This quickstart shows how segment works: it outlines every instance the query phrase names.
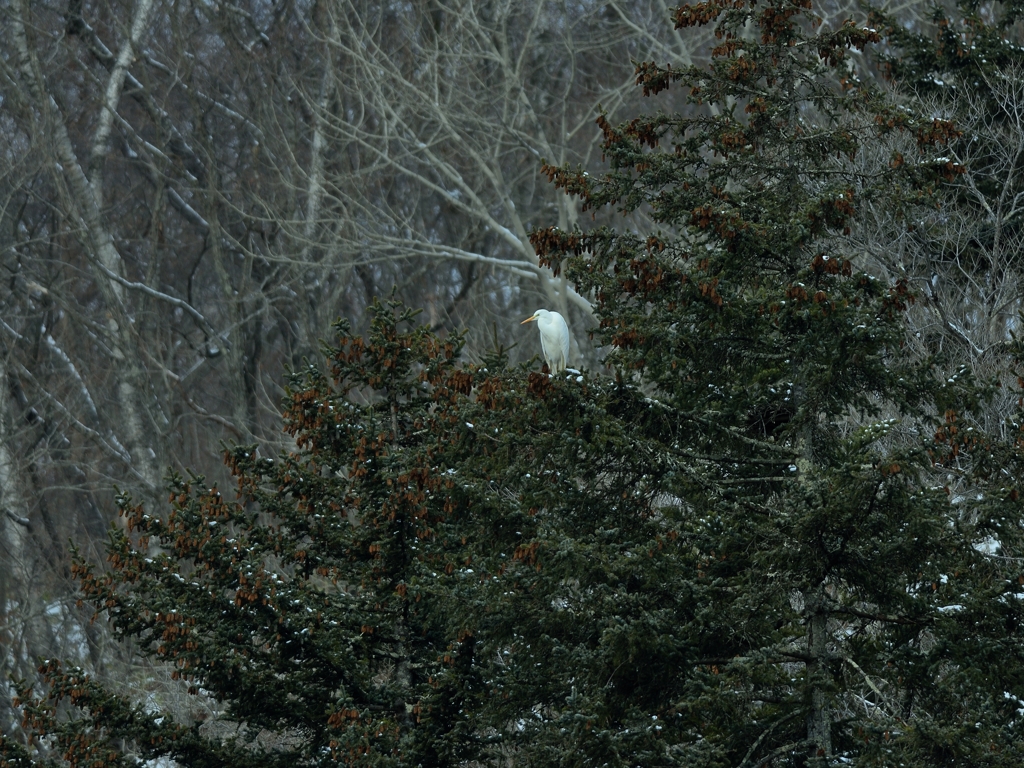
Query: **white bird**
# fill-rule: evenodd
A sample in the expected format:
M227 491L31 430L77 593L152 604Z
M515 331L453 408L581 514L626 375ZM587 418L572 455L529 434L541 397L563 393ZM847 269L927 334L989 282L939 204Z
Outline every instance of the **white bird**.
M524 320L521 324L537 321L540 333L543 355L551 373L556 373L567 368L570 346L569 330L565 320L560 313L539 308L532 316Z

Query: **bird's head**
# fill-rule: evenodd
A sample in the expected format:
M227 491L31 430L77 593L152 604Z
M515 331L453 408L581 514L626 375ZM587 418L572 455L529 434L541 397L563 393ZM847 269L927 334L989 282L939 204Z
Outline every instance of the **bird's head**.
M545 319L549 314L548 310L542 309L538 309L532 316L528 318L521 322L521 324L525 324L534 321Z

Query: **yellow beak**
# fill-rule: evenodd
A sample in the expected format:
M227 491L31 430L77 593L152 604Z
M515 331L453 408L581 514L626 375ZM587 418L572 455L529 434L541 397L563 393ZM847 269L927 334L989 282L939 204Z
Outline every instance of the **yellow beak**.
M536 316L532 316L521 322L521 324L525 324L535 320L538 318Z

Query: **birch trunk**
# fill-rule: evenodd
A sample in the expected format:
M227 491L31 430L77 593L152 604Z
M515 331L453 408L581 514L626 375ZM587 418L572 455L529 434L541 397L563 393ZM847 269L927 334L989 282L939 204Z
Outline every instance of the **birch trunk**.
M90 155L91 181L81 165L70 138L64 116L58 104L48 90L27 38L25 21L30 15L27 0L21 0L12 18L12 27L19 67L27 89L48 122L49 133L70 193L74 213L80 218L90 251L94 278L103 296L108 315L107 330L118 397L124 446L131 457L133 472L148 496L157 498L160 484L159 464L152 440L148 440L142 400L145 391L146 374L137 351L123 285L117 279L124 276L122 259L104 223L102 208L102 166L127 70L152 11L152 0L141 0L136 5L130 36L124 43L109 76L97 129L94 135Z

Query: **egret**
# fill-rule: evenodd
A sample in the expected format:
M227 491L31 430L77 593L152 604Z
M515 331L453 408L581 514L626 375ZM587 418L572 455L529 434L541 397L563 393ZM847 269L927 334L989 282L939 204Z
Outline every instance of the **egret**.
M543 309L538 309L532 316L524 320L521 324L537 321L540 333L543 355L550 371L554 373L564 370L567 366L570 347L569 330L565 320L561 314Z

